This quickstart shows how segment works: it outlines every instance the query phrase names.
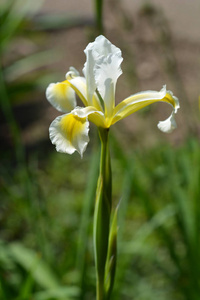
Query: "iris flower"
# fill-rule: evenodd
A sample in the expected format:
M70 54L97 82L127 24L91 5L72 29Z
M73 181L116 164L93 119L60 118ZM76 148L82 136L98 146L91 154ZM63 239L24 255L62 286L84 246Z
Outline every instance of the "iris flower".
M79 73L73 66L66 74L66 80L56 83L52 83L47 87L46 96L49 102L58 110L65 114L57 117L51 124L49 130L51 142L56 145L56 150L60 152L71 154L77 151L82 156L86 148L89 141L89 121L94 123L98 128L108 128L112 125L133 113L151 104L159 101L169 103L172 107L173 111L167 120L158 122L158 128L164 132L171 132L176 126L174 115L179 107L179 102L171 91L167 91L165 86L159 91L146 91L134 94L126 98L116 106L115 103L115 93L117 80L122 73L121 64L123 59L120 49L112 44L108 39L101 35L96 38L94 42L88 44L85 50L86 60L83 70L83 77ZM76 95L82 100L83 107L77 106Z

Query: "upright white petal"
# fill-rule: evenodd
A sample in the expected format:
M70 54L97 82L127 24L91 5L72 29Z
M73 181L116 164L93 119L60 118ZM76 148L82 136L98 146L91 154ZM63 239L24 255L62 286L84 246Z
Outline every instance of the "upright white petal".
M89 104L90 105L94 105L93 100L93 96L96 89L97 87L100 91L100 86L98 86L98 83L95 77L95 76L97 65L100 66L103 60L105 63L104 68L105 69L106 68L106 64L110 64L109 60L111 56L113 56L112 60L115 60L115 56L119 58L120 60L121 54L121 50L115 46L107 39L103 36L101 35L96 38L94 42L88 44L88 45L84 51L86 55L86 62L83 69L83 72L86 78L87 88L87 93ZM115 91L115 87L116 81L113 81L112 78L106 82L107 87L106 90L107 90L106 95L107 99L112 93L112 101L113 99L113 92ZM113 87L109 92L108 88L109 84ZM106 70L103 70L103 76L104 76L108 75L104 71ZM119 67L117 65L117 67L113 69L113 72ZM109 76L112 72L108 71Z
M86 79L83 77L79 76L79 72L73 67L70 67L70 69L66 74L65 76L71 87L76 93L82 101L85 106L87 106L88 105L87 94Z
M86 55L86 62L84 65L83 72L85 76L86 80L87 92L87 97L89 105L92 105L92 101L94 93L96 89L96 85L94 77L94 71L95 59L93 54L92 49L89 49L85 48L88 49L84 51Z
M75 77L80 76L80 75L77 69L72 66L68 69L70 70L66 73L66 77L67 81L69 79L71 79Z
M88 44L88 45L84 51L86 53L88 52L86 51L92 50L93 56L95 61L99 59L99 58L103 56L105 57L109 55L110 54L116 54L121 53L121 50L110 42L109 40L102 35L101 35L97 37L94 42Z
M121 53L116 53L118 54L111 54L106 57L102 57L95 66L94 68L94 72L97 88L104 102L105 108L105 113L108 118L112 117L113 113L114 113L115 101L115 96L116 84L118 77L122 74L121 65L123 58L121 57Z
M86 82L84 77L79 76L74 78L73 78L70 80L69 81L71 85L71 86L82 101L85 106L87 106L88 105L87 92Z

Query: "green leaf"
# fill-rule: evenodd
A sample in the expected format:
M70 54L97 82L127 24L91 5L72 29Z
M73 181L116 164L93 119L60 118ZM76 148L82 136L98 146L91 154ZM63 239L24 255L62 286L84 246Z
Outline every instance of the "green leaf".
M42 51L44 52L35 53L22 59L18 60L15 62L10 66L5 69L4 73L6 80L11 81L18 79L19 77L24 75L27 73L32 72L37 69L45 65L52 63L52 58L53 56L54 60L59 59L58 53L53 50Z
M128 242L126 246L124 246L124 250L123 248L124 253L139 253L144 249L144 245L148 237L155 232L156 229L164 225L171 225L174 221L173 217L174 218L176 214L176 208L173 204L169 204L157 213L136 232L135 236L131 242ZM147 247L150 247L149 243Z
M42 287L45 288L50 289L58 287L58 280L55 275L45 261L41 258L39 253L37 253L34 251L23 246L22 244L18 243L12 243L9 248L11 256L13 257L15 261L21 265L27 272L30 272L35 281Z
M70 287L60 287L56 289L52 289L47 291L37 292L39 293L34 294L34 300L47 300L51 299L62 300L70 300L74 299L78 297L79 293L80 292L78 287L74 286Z
M117 221L118 211L119 205L118 205L115 210L113 214L112 221L109 234L109 242L107 259L106 263L105 278L105 284L104 282L106 293L106 299L110 299L110 296L113 288L115 277L116 268L117 260L117 234L118 228Z

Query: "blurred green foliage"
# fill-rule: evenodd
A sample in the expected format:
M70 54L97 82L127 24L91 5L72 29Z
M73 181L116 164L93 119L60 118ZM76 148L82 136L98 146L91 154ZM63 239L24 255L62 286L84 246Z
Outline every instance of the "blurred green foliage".
M200 172L200 159L199 142L194 139L190 139L182 146L173 149L168 145L142 151L137 149L129 154L125 153L118 141L113 137L111 145L113 161L113 168L114 198L117 204L120 199L119 212L119 254L116 283L114 290L113 299L153 299L197 299L199 294L200 266L199 262L200 250L199 246L200 210L199 202L200 194L199 178ZM42 169L35 162L29 167L32 178L30 192L34 194L32 203L28 203L24 189L24 181L20 179L20 169L16 170L12 176L4 169L4 180L1 192L1 264L1 285L4 299L30 299L31 295L36 299L90 299L94 297L95 279L92 239L92 224L96 183L98 171L99 157L98 151L94 150L94 154L88 153L82 161L76 158L52 152ZM30 296L22 298L23 293ZM15 239L19 241L16 245ZM88 168L90 163L90 172Z

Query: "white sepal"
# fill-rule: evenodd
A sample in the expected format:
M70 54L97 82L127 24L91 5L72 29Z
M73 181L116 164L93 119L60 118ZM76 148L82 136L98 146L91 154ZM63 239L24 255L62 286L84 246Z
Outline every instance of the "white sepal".
M50 83L46 90L46 97L49 102L59 111L64 112L69 112L76 107L76 99L74 90L70 87L69 83L63 82L60 82L56 83Z
M89 141L89 135L88 137L89 127L89 123L87 118L81 118L71 113L67 114L57 117L51 124L49 130L49 134L51 142L55 145L58 152L71 154L77 151L82 157L85 150Z
M170 117L163 121L160 121L157 126L162 132L168 133L172 132L175 128L177 128L176 122L174 116L174 111L170 116Z

